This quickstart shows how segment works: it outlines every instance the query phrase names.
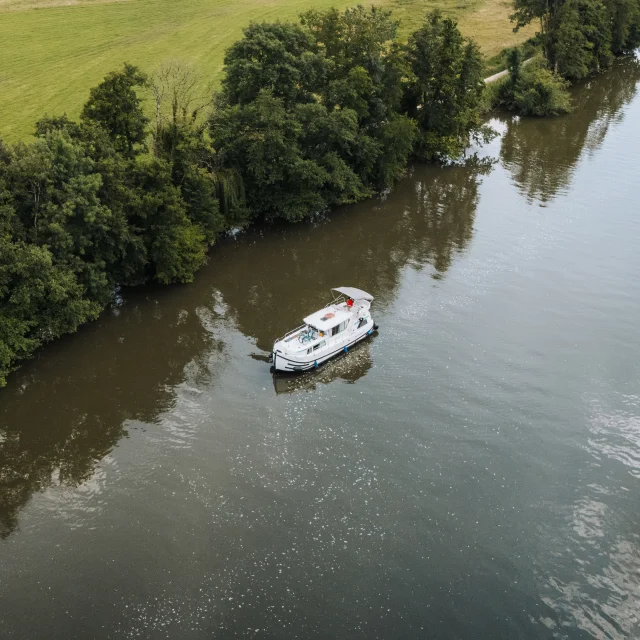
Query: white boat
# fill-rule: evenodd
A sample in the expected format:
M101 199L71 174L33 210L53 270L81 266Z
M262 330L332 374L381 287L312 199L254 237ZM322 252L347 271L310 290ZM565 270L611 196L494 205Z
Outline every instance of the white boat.
M304 318L304 324L288 333L274 343L272 355L272 371L293 372L308 370L317 367L322 363L343 352L347 352L350 347L373 333L378 327L374 324L370 311L371 303L374 298L366 292L353 287L338 287L330 290L335 294L332 302L324 308Z

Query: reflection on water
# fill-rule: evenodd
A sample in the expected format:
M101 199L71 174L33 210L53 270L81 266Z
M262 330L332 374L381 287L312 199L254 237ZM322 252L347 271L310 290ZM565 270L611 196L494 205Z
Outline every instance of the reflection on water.
M195 307L188 310L181 307L184 298L175 288L171 307L165 299L138 300L104 317L97 323L43 351L37 361L28 363L11 378L8 386L1 391L0 418L0 537L7 537L17 525L19 511L35 493L52 486L77 487L91 479L98 464L126 433L124 422L134 420L154 424L159 415L172 407L175 398L174 389L188 374L195 379L208 377L207 354L220 346L205 329Z
M314 391L319 384L327 384L339 380L352 384L367 374L371 368L373 363L370 348L371 340L375 339L375 335L355 345L350 349L348 354L340 355L324 364L317 370L295 375L273 373L273 380L276 393L292 393L300 391Z
M418 269L430 264L438 277L444 274L457 253L465 249L472 237L480 179L490 169L486 163L472 161L465 166L444 168L416 166L410 176L380 202L368 202L338 210L328 219L278 230L254 231L242 239L219 247L201 276L220 291L239 329L246 335L255 338L259 349L270 351L274 338L297 326L303 316L325 304L332 286L355 285L375 295L374 309L382 309L393 301L404 268L408 265Z
M610 501L610 492L602 487L594 485L587 488L590 495L579 500L576 504L567 527L573 534L561 541L563 551L555 560L552 574L543 583L544 591L541 600L558 614L559 625L543 619L542 622L556 631L553 637L566 638L571 637L562 628L571 629L576 627L585 633L585 637L625 640L636 637L640 626L640 579L640 535L633 530L621 535L612 532L626 529L619 513L614 513L605 501Z
M575 503L567 506L564 527L543 527L544 535L552 542L549 548L554 556L550 573L542 582L544 589L542 600L557 613L561 626L581 629L588 637L621 640L637 637L640 627L640 533L630 516L637 514L640 505L632 479L640 479L640 397L613 394L604 401L590 402L591 418L589 428L588 450L595 463L587 468L591 482L581 489ZM629 484L620 481L614 469L619 463L627 468L631 477ZM545 624L556 630L557 637L566 637L560 628L543 619ZM578 470L578 477L585 475L584 470Z
M624 59L617 62L615 72L604 74L575 90L573 96L574 112L566 116L546 119L512 117L507 120L507 131L503 137L500 155L503 165L509 170L515 183L528 200L547 203L568 188L578 161L584 151L592 152L602 143L612 123L617 122L622 116L621 109L635 97L640 76L640 67L636 60Z
M619 398L619 402L617 407L608 411L601 406L594 404L593 408L594 414L591 426L591 437L589 443L591 453L599 462L604 457L620 462L627 467L630 474L640 480L640 396L626 395Z

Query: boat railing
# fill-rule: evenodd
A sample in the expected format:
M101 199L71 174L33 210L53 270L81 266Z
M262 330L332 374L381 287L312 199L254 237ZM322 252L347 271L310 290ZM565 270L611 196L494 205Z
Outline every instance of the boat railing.
M276 340L276 342L279 342L284 340L288 337L305 328L307 325L304 324L288 332L281 337Z

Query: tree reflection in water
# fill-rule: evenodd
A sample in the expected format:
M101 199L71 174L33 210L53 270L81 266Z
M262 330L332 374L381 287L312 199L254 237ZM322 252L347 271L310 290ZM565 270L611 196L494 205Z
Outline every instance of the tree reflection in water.
M623 109L635 96L640 78L640 63L634 58L626 58L617 62L615 70L604 74L576 89L573 96L574 111L569 115L547 119L511 117L506 120L507 130L502 139L500 159L520 191L530 202L537 201L543 204L549 202L568 188L578 162L584 152L592 152L601 145L611 125L623 117Z
M208 376L207 353L219 347L205 328L194 307L184 307L185 297L177 293L171 307L156 300L133 300L119 311L118 316L107 314L92 326L43 350L35 361L27 363L12 376L7 387L1 391L0 420L0 537L6 537L16 528L19 510L27 504L33 494L53 485L77 487L91 478L97 465L127 433L125 421L134 420L154 424L162 413L170 409L175 399L174 387L183 381L187 372L193 377Z
M254 230L241 240L220 246L213 256L203 275L219 291L238 327L244 334L253 337L261 350L270 351L275 337L300 324L301 317L327 304L331 287L346 285L357 286L375 295L374 309L382 309L394 299L403 271L409 265L419 269L431 264L435 277L444 274L457 253L464 250L472 236L481 176L490 171L490 164L473 158L463 166L446 167L415 166L411 175L381 201L345 207L318 221L278 229Z

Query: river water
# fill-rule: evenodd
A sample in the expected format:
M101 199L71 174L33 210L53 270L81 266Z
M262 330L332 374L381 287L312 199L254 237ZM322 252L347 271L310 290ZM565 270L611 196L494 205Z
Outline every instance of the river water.
M47 347L0 391L0 626L2 638L568 638L639 638L640 632L640 213L638 203L640 168L640 64L626 60L575 93L576 111L567 117L545 120L495 119L500 136L479 153L497 161L450 168L416 167L393 193L305 224L249 233L219 245L193 285L125 292L123 303L75 335ZM330 286L355 285L372 293L379 335L310 376L274 379L265 360L273 340L326 300Z

